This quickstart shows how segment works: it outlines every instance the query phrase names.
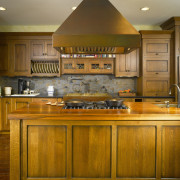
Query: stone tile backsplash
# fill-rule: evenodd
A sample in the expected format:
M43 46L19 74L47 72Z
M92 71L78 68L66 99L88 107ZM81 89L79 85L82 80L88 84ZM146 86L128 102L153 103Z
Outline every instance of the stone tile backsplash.
M26 80L30 80L30 89L45 94L47 93L47 87L50 85L54 86L56 95L57 94L63 94L76 92L80 92L84 93L88 91L93 93L94 92L105 92L112 93L110 94L116 93L120 90L130 89L135 92L136 92L137 80L137 78L116 78L112 75L64 75L60 77L33 77L29 78L25 77L0 77L0 84L1 88L8 86L11 86L13 89L13 93L17 93L18 91L18 79L21 78Z

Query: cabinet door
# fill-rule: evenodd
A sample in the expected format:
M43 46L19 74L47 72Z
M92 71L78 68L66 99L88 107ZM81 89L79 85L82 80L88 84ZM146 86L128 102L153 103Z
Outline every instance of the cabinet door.
M155 56L159 57L164 56L170 56L170 40L168 39L144 39L143 42L143 56Z
M74 68L74 74L84 74L88 73L88 65L86 64L89 64L85 61L88 61L84 59L80 60L82 59L76 59L78 60L74 60L74 66L75 70Z
M62 62L62 74L73 74L75 69L73 59L63 59Z
M52 40L45 40L45 53L44 51L45 55L45 58L51 60L58 60L59 58L59 53L54 47L53 49Z
M30 74L30 55L29 50L30 52L29 41L27 40L16 40L11 42L11 51L12 49L11 57L12 67L10 69L10 75L17 76L29 76Z
M10 130L10 123L8 119L8 113L11 113L12 111L12 107L11 98L2 98L2 108L1 110L2 114L1 125L2 129L0 130Z
M21 108L29 106L29 105L32 101L32 98L12 98L12 110L14 111Z
M169 78L144 78L143 83L144 90L143 93L144 96L168 96L169 94L170 81Z
M128 54L122 54L116 55L116 63L115 76L118 77L124 76L125 77L132 77L137 76L138 78L139 74L139 50L140 49L136 50Z
M33 40L32 42L31 40L31 45L30 49L31 53L31 60L45 59L45 41L43 40Z
M114 60L112 59L113 60L103 59L101 62L101 66L102 72L100 73L107 74L113 74L114 72Z
M4 41L1 41L0 44L0 75L4 75L2 76L8 75L9 65L9 47L8 42Z
M89 65L89 73L93 73L91 74L95 73L100 74L102 70L101 60L90 60L88 61L89 63L88 67Z
M153 77L157 77L162 76L160 77L167 76L165 77L170 76L170 57L167 57L165 56L160 58L156 57L144 57L143 66L143 75L146 76L151 77L151 76Z

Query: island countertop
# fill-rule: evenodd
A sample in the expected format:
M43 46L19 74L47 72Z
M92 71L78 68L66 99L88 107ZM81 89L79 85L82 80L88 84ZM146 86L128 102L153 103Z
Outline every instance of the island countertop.
M97 110L83 110L85 109L79 110L81 109L72 110L62 109L62 107L56 106L47 105L42 103L32 103L27 107L20 109L17 110L8 115L9 120L20 119L26 120L33 119L47 119L56 120L56 117L63 119L70 120L180 120L180 109L174 107L166 108L161 108L151 103L147 102L125 102L124 104L129 107L129 109L113 110L109 109L105 110L103 109Z

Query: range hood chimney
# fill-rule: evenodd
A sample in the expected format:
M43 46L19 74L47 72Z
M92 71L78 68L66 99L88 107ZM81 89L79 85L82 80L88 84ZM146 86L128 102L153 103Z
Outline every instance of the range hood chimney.
M81 3L57 30L53 35L53 45L60 53L65 54L93 54L97 53L106 54L128 53L135 49L140 47L140 34L121 14L108 0L83 0Z

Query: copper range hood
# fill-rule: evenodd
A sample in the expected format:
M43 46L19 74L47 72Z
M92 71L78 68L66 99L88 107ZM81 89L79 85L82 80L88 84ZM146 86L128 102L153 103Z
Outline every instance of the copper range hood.
M121 14L108 0L83 0L81 3L57 30L53 35L53 47L54 47L63 54L89 54L100 53L109 54L126 53L130 52L134 49L140 47L140 34Z

